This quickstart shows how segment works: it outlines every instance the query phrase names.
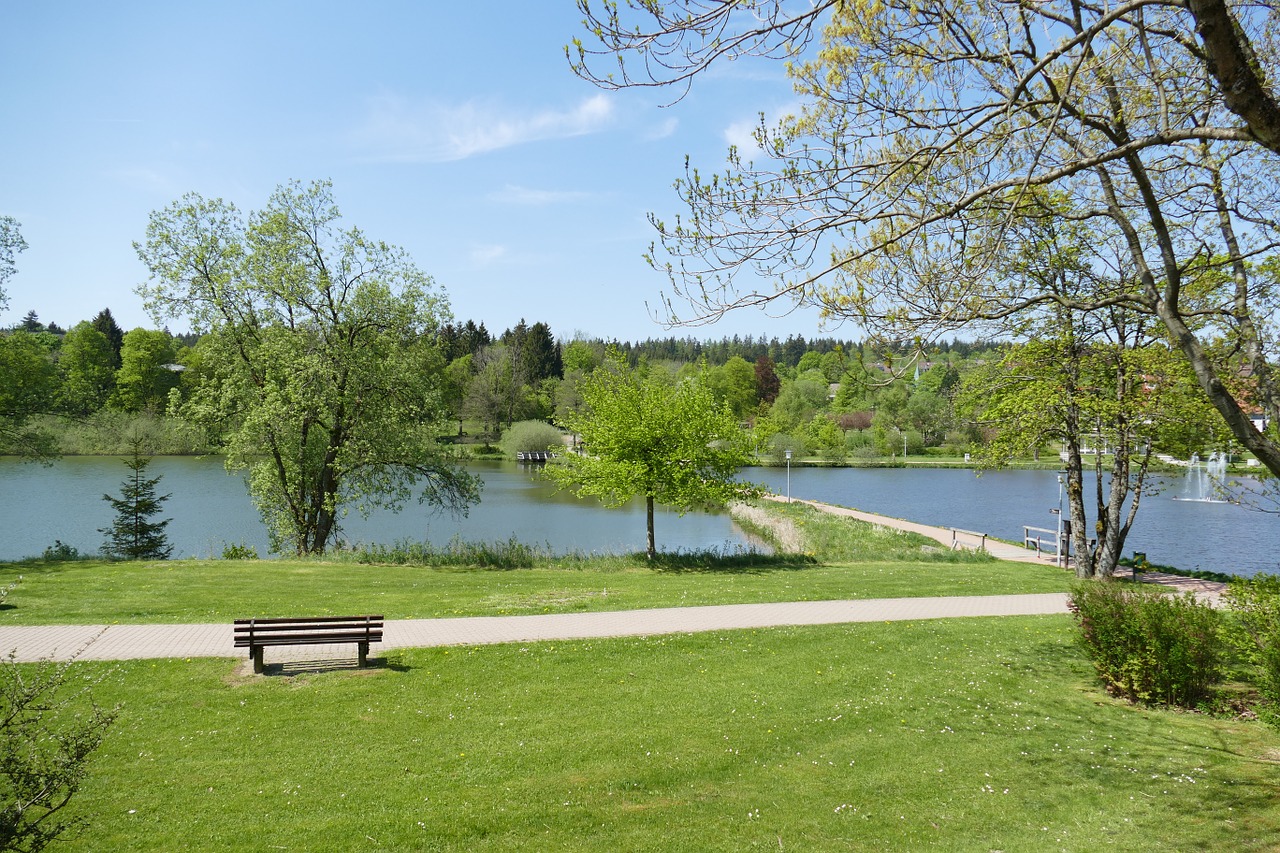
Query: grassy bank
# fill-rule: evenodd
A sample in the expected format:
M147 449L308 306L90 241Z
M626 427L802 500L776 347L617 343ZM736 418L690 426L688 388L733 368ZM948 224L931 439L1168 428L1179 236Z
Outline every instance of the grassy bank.
M1280 841L1274 758L1280 739L1260 725L1135 709L1098 693L1064 616L739 631L689 636L407 651L391 654L381 669L262 678L227 660L120 663L100 698L123 703L123 712L72 807L91 827L66 850L517 850L564 851L917 850L1270 850Z
M256 677L245 659L78 662L74 673L105 676L93 698L121 710L70 808L87 827L61 849L93 851L243 850L626 851L857 850L1271 850L1280 845L1279 734L1260 723L1134 708L1105 696L1078 647L1069 615L726 631L677 636L373 652L375 666L361 671L330 664ZM635 557L596 559L534 555L527 568L367 564L359 554L341 555L348 562L228 561L33 564L0 566L0 579L25 575L0 616L8 624L100 622L224 622L239 616L378 611L391 618L615 609L730 602L1062 591L1070 579L1058 569L953 554L927 540L793 507L770 511L761 523L802 552L747 564L676 555L654 565Z

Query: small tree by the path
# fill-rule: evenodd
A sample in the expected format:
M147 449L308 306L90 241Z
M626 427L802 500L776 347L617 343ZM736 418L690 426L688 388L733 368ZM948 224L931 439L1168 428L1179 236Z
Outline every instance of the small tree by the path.
M71 670L74 660L58 663L46 660L33 665L18 663L14 654L0 659L0 851L40 851L68 831L84 823L83 819L67 819L59 812L68 804L86 775L88 762L117 715L118 708L100 709L89 694L89 688L101 681L102 676L71 678ZM15 582L0 588L0 605L16 586Z
M104 494L103 499L110 503L117 515L111 527L98 530L108 537L103 546L104 553L113 558L131 560L154 559L168 559L173 549L164 531L171 519L156 521L152 520L161 510L162 505L171 495L158 496L155 489L162 477L149 478L145 476L151 458L142 454L141 443L134 441L131 455L123 461L130 472L121 484L121 496L117 498Z
M585 454L566 457L547 467L547 474L558 483L576 488L578 494L599 497L607 506L620 506L637 495L646 498L648 558L655 558L654 503L670 506L683 513L700 506L716 505L759 495L760 487L734 480L740 467L750 462L748 443L729 407L716 404L711 391L701 382L689 378L673 386L653 376L643 377L628 369L617 357L586 376L579 387L585 409L565 414L563 427L580 434Z

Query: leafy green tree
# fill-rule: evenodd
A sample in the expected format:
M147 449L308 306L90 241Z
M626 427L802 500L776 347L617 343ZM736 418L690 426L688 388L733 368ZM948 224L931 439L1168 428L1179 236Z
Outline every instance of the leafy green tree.
M727 403L737 418L742 419L755 408L757 400L755 371L752 365L741 357L736 355L729 358L724 365L706 369L706 381L716 398Z
M514 458L518 453L538 452L563 449L562 432L552 425L542 420L528 420L515 423L505 432L500 442L500 446L507 455Z
M682 514L696 507L758 496L760 487L734 479L740 467L750 462L749 444L729 406L716 403L710 391L700 382L686 380L672 387L652 376L629 370L617 355L584 379L579 388L587 410L567 415L564 426L581 435L585 454L567 456L546 468L547 475L563 486L575 488L578 494L598 497L608 506L620 506L637 495L646 498L648 558L655 558L654 503L675 507Z
M472 378L472 362L474 357L470 352L451 361L441 375L441 391L443 404L458 422L458 436L462 437L467 390Z
M25 250L27 245L21 234L20 225L17 220L9 216L0 216L0 310L7 308L8 298L5 286L8 280L16 271L15 259L17 254Z
M769 412L783 432L794 432L808 423L816 412L825 407L827 403L827 390L825 382L809 379L799 379L784 384L781 392Z
M114 354L109 340L88 321L82 321L65 334L58 365L62 375L61 398L63 409L73 415L83 416L101 409L113 389L116 371L113 366Z
M564 347L562 354L562 364L565 371L578 371L584 374L590 373L602 362L595 348L588 342L581 340L574 340Z
M180 379L171 366L176 362L176 353L171 336L165 331L135 328L124 335L121 353L121 365L115 376L115 387L108 400L108 406L126 412L136 413L145 410L164 411L170 389L177 387Z
M209 341L203 360L210 377L184 407L189 416L224 429L229 468L250 470L250 491L268 526L274 548L302 555L322 552L338 532L338 522L348 508L396 507L411 496L461 512L478 497L475 480L449 463L433 439L445 416L438 379L443 366L435 335L448 313L445 299L402 250L370 239L357 229L343 230L329 182L294 183L278 187L265 208L244 221L234 205L193 194L151 215L145 242L135 247L151 274L151 283L138 288L154 318L184 318Z
M103 552L114 559L129 560L167 560L173 549L164 530L172 519L153 520L171 495L156 495L156 487L162 477L145 477L151 458L142 454L142 441L134 438L131 455L123 461L130 473L121 484L121 494L119 498L104 494L103 499L109 503L115 512L115 519L111 527L98 530L108 537L102 548Z
M41 461L57 455L56 443L52 435L33 421L34 416L52 411L55 407L58 384L57 371L48 351L37 336L23 330L0 336L0 409L0 444L6 452Z

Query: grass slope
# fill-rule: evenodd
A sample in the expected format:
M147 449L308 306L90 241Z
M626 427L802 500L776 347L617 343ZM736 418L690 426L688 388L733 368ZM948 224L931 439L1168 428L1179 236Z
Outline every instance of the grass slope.
M122 663L99 699L124 702L124 711L72 806L90 826L67 850L436 850L440 851L1043 850L1271 850L1280 844L1275 734L1259 725L1132 708L1098 693L1064 616L753 630L670 637L407 651L393 654L382 669L261 678L226 660Z

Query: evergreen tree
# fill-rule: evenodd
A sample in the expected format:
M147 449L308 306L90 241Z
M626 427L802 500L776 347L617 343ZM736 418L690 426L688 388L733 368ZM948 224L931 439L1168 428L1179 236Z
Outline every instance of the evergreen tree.
M113 353L113 368L118 369L121 365L121 353L123 345L124 332L118 325L112 315L109 308L105 308L94 317L91 323L96 329L106 336L111 345Z
M156 496L156 486L162 477L148 478L144 474L152 459L142 454L140 440L133 440L131 457L124 462L130 473L121 484L121 497L117 499L104 494L103 499L110 503L117 515L112 527L99 529L108 538L103 547L105 553L116 559L168 559L173 549L164 531L171 519L157 522L150 520L161 511L161 505L172 495Z

